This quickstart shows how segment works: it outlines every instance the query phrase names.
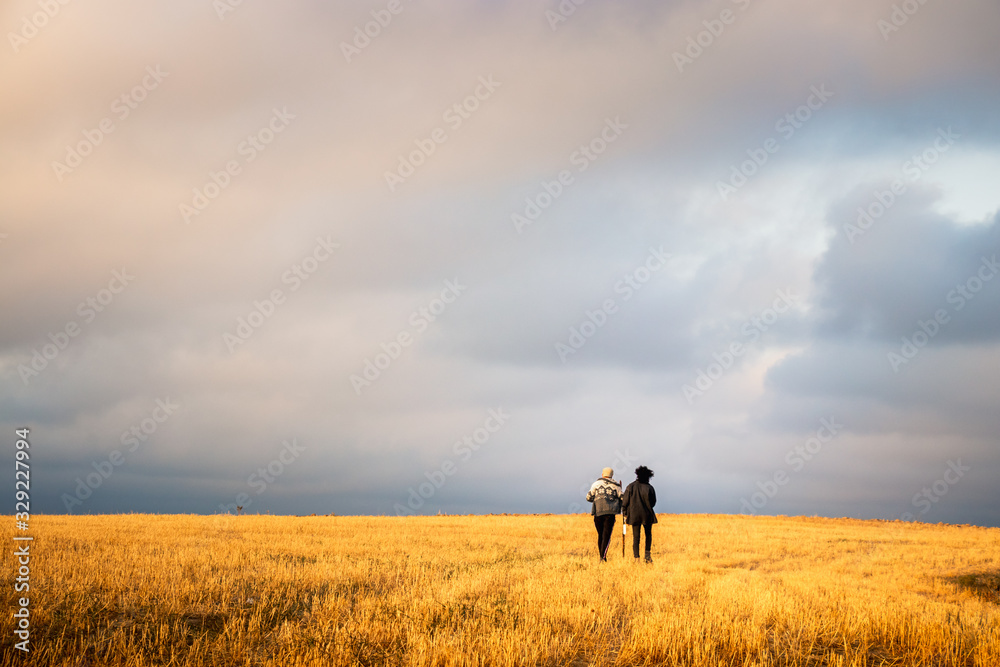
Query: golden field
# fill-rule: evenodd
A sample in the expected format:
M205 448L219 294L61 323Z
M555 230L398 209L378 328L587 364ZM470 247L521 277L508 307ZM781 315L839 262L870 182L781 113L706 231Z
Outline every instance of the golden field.
M618 524L607 564L598 563L592 519L587 515L546 516L335 517L115 515L31 517L31 654L15 650L11 612L2 620L3 665L548 665L676 665L714 667L912 665L997 667L1000 657L1000 529L837 519L662 514L654 530L654 564L637 564L622 555ZM3 608L15 609L13 549L3 549ZM11 520L4 530L8 546L14 533Z

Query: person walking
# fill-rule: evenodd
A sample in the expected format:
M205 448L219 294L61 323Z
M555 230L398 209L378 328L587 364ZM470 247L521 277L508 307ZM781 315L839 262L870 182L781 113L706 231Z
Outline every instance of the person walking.
M608 467L603 469L601 478L594 482L587 494L586 501L593 503L592 510L595 525L598 535L598 544L600 560L606 562L606 556L611 540L617 514L621 511L621 484L612 478L613 468Z
M647 466L640 466L635 471L637 479L626 487L622 500L622 505L626 523L633 527L633 553L635 561L639 561L640 531L640 525L645 535L645 563L652 563L651 553L652 537L652 524L657 522L656 513L652 510L656 502L655 490L648 482L654 474Z

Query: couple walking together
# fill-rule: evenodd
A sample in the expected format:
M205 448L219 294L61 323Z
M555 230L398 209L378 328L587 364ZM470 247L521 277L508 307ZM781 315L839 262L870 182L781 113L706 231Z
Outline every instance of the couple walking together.
M622 493L621 483L613 479L613 468L603 468L602 477L592 485L586 497L587 501L593 503L592 512L598 535L598 546L601 561L605 563L615 523L616 515L621 511L625 523L633 527L633 556L638 562L640 541L640 525L645 535L645 563L651 563L652 524L657 522L656 513L652 510L656 502L655 489L648 483L654 472L645 466L640 466L635 470L636 478Z

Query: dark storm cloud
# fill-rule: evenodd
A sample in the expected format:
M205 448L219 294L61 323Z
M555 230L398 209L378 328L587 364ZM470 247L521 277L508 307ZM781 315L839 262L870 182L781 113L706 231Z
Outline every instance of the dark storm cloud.
M906 335L940 310L945 310L949 318L932 344L993 341L1000 335L1000 289L994 289L1000 282L993 280L1000 271L997 261L1000 250L1000 215L981 225L961 226L933 210L934 194L924 189L912 188L894 195L889 182L867 183L832 209L829 218L840 226L814 275L819 289L817 304L823 311L820 332L835 336L849 334L884 340ZM882 202L889 203L888 211L876 218L869 213L886 210Z

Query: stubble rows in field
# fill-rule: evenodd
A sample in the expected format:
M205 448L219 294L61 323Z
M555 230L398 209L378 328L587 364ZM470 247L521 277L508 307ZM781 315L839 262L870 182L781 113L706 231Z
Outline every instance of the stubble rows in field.
M607 565L596 561L596 535L590 516L306 517L121 515L36 517L32 567L32 654L14 650L11 615L2 621L3 665L630 665L753 666L954 665L988 667L1000 666L1000 612L997 607L1000 564L1000 529L824 519L688 515L662 515L654 530L654 564L644 565L623 557L617 531ZM4 553L5 607L14 608L12 556Z

